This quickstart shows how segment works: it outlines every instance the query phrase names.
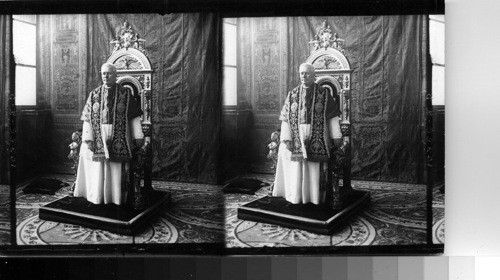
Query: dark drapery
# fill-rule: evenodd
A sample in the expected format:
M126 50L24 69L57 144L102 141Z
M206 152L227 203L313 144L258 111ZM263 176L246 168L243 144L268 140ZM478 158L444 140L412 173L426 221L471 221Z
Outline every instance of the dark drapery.
M87 84L89 89L101 84L99 73L101 64L107 59L111 51L111 43L116 30L126 19L132 27L146 42L146 50L154 71L153 78L152 120L153 124L153 177L157 179L207 183L216 183L218 179L218 164L221 105L220 80L219 70L220 26L217 16L209 14L172 14L163 16L151 14L140 15L88 15L88 69Z
M12 45L10 33L11 25L11 16L5 15L0 15L0 184L8 184L9 180L8 172L10 168L9 158L10 158L8 149L9 143L9 131L10 127L9 122L9 99L11 92L10 86L9 85L11 65L11 58L10 54Z
M12 36L11 32L12 24L12 17L7 15L0 15L0 184L16 184L15 175L12 179L9 172L16 169L10 167L10 151L11 144L10 131L12 127L11 123L15 121L15 118L12 119L8 116L15 113L15 107L12 112L11 107L14 97L11 85L12 55ZM0 218L2 225L0 228L0 244L4 245L15 244L15 235L11 235L11 225L16 225L15 207L15 203L6 203L10 198L15 197L15 188L11 187L8 195L3 194L4 201L0 207ZM2 191L6 190L2 187Z
M426 16L416 15L412 16L374 16L352 17L310 17L288 18L289 73L288 82L290 86L299 84L298 65L306 60L310 52L309 42L316 33L316 29L326 20L339 37L345 39L345 48L351 67L354 71L352 77L351 105L352 131L352 176L357 179L405 182L424 182L425 159L423 149L425 117L424 103L426 71L425 58L428 52L425 26Z

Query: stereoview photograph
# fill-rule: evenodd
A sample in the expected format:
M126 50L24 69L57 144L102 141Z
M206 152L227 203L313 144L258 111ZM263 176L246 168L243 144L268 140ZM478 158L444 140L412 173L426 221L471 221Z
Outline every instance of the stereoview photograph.
M373 249L384 247L385 252L396 252L390 248L427 248L444 244L444 38L445 16L436 15L320 16L294 17L221 17L215 14L76 14L0 16L1 75L0 88L3 92L1 122L15 126L15 137L1 133L0 185L0 244L27 248L69 248L75 244L91 248L113 244L141 246L172 245L220 246L223 251L203 251L226 254L251 252L258 247L287 251L285 247L312 253L322 248ZM7 113L10 103L15 103L15 119ZM9 179L13 177L15 198L10 196ZM7 86L13 74L14 88ZM14 143L8 150L6 145L12 138ZM12 27L12 40L7 35Z

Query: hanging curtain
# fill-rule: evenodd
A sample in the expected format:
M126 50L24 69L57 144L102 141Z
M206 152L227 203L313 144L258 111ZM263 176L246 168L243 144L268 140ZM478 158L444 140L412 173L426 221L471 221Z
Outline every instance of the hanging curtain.
M163 16L151 14L129 15L88 15L88 57L87 84L90 89L101 84L99 72L101 64L105 62L111 53L111 43L116 30L126 20L130 23L132 28L146 40L146 50L154 71L153 76L152 119L153 175L154 179L204 183L218 183L218 150L221 121L221 103L219 53L221 43L219 39L220 27L219 18L211 14L172 14Z
M10 127L9 123L10 107L9 98L13 98L10 86L11 62L12 41L11 40L11 25L12 23L10 15L0 15L0 184L9 184L9 175L10 165L9 161L10 157L8 148L10 139L9 134Z
M290 86L299 84L298 65L306 60L310 52L309 40L316 34L316 30L325 19L334 31L345 41L345 48L351 67L354 71L352 75L351 96L352 148L352 175L354 179L418 183L425 183L425 158L424 154L425 130L425 97L427 93L428 62L427 16L419 15L404 16L323 17L301 17L288 19L289 35L289 70L288 82Z

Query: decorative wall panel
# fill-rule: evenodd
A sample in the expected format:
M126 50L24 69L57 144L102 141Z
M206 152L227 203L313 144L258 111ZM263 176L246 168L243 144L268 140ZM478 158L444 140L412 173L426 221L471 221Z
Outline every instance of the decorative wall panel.
M85 46L86 35L85 37L86 25L84 16L74 15L56 15L51 17L53 21L52 66L52 85L53 93L55 97L53 107L56 114L75 114L81 111L79 94L81 89L80 85L84 84L83 76L81 71L86 65L82 63L85 59L85 51L81 49Z
M269 168L266 158L267 152L267 145L271 132L279 127L278 115L281 109L288 87L287 83L288 73L287 60L288 56L287 41L287 18L251 18L251 19L238 19L239 48L238 53L239 58L238 63L238 101L240 109L244 109L246 104L252 108L254 123L250 125L249 142L253 153L250 153L254 171L263 172L273 172Z
M50 145L45 145L47 152L47 162L51 172L72 172L70 168L71 164L67 157L69 152L68 145L71 141L71 133L81 128L82 124L80 118L87 89L87 21L85 15L39 15L38 20L38 39L37 96L38 110L49 110L50 114L48 121L44 126L48 131L47 135Z
M279 22L277 18L261 18L256 20L254 28L255 31L253 48L254 58L253 56L255 78L254 83L256 111L260 112L276 112L279 106L279 93L280 79L280 59L279 52L280 48L279 27Z

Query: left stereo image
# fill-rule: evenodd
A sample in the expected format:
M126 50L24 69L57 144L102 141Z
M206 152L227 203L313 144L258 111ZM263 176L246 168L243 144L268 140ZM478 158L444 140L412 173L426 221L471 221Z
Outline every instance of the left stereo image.
M194 245L197 249L222 248L225 236L223 223L224 205L219 183L219 159L220 115L215 113L220 106L219 59L219 18L210 14L172 14L163 16L150 14L120 15L61 14L57 15L18 15L2 17L3 31L8 32L7 26L12 25L12 40L5 39L2 43L12 45L13 59L11 73L15 75L16 133L11 151L15 158L15 199L15 211L2 217L2 241L9 243L13 238L8 234L14 234L17 247L52 245L63 249L69 245L87 245L91 248L119 244L140 246L168 245L169 250L186 250L186 244ZM2 207L9 209L9 189L2 186ZM15 232L9 232L10 222L15 222ZM10 163L2 156L2 167Z

